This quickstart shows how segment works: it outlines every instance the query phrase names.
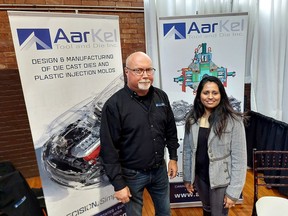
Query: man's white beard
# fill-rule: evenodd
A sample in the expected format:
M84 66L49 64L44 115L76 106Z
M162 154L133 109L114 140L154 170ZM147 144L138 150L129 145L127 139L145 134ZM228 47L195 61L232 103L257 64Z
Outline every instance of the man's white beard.
M141 90L148 90L150 88L151 84L151 82L139 82L138 84L138 88Z

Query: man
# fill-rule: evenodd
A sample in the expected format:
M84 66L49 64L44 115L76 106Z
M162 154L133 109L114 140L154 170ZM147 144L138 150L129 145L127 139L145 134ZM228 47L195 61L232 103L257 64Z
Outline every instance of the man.
M177 173L177 153L178 143L176 126L173 113L171 109L168 97L165 92L152 86L155 70L152 65L152 61L148 55L142 52L136 52L129 55L126 61L125 73L127 77L127 83L124 87L109 98L102 109L100 134L101 148L100 155L107 175L115 191L114 197L125 205L127 216L142 216L143 196L144 187L150 193L155 207L155 214L159 216L166 216L170 215L169 184L168 176L173 179ZM169 155L168 172L164 158L164 147L168 148Z

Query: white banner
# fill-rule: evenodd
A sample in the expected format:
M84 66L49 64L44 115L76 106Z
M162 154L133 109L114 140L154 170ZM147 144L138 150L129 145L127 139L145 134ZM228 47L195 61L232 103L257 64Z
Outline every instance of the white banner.
M180 142L180 146L178 152L179 160L178 164L179 168L179 172L177 178L171 180L170 186L171 190L171 207L198 205L201 204L196 194L189 194L185 192L182 176L182 144L184 133L184 128L185 118L194 100L197 87L202 78L208 75L218 77L224 85L228 96L234 108L239 111L243 111L244 95L245 55L246 49L247 21L248 17L246 12L245 14L230 14L198 16L166 17L159 18L158 26L161 80L162 87L167 93L171 102L177 125L178 135Z
M35 149L47 208L49 216L120 215L125 215L123 208L113 197L114 191L108 181L98 157L100 149L99 133L102 107L108 97L124 85L118 16L104 16L77 14L47 13L15 12L8 12L16 55L28 116Z

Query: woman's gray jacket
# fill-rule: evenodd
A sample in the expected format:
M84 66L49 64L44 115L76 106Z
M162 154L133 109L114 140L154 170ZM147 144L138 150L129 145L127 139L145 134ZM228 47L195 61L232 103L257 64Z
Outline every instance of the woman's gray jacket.
M222 187L227 187L226 194L230 199L235 200L239 199L241 193L244 186L246 177L247 161L246 141L244 123L240 120L238 121L229 117L226 129L222 134L221 139L215 134L212 128L208 138L209 171L210 183L211 189ZM194 183L195 177L195 159L197 146L199 127L199 122L191 125L191 129L189 135L185 132L183 144L183 178L184 182L189 182Z

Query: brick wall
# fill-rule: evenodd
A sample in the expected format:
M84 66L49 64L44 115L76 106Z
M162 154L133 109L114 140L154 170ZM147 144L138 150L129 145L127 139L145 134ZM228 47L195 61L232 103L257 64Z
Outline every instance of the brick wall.
M32 4L37 5L42 4L50 7L60 5L68 8L71 6L91 6L91 10L85 13L94 14L115 15L119 16L121 44L123 62L129 53L136 51L145 51L144 13L143 4L143 0L107 0L103 1L97 0L25 0L0 0L0 91L0 162L5 161L11 161L15 166L26 177L31 177L39 175L37 163L25 105L13 44L6 8L13 7L16 11L26 6L26 10L30 10ZM95 6L102 6L101 11L95 11ZM119 9L126 7L124 11ZM45 7L41 10L45 11ZM72 10L67 12L74 12ZM80 11L79 13L84 13Z
M8 8L18 10L22 8L30 11L34 7L38 10L45 11L48 7L53 13L53 9L60 5L64 12L73 12L78 4L80 7L79 13L84 13L84 9L82 11L80 6L85 6L86 13L93 14L115 15L119 16L121 44L123 61L127 56L127 55L134 51L145 51L144 15L143 0L102 0L104 1L90 0L30 0L26 1L22 0L0 0L0 51L1 49L0 57L0 69L16 69L17 65L10 28L6 9ZM40 6L42 5L46 5L46 9ZM16 5L21 3L21 7ZM72 9L69 11L63 9ZM101 7L101 11L97 6ZM98 9L100 11L92 11ZM88 6L91 6L90 11Z

